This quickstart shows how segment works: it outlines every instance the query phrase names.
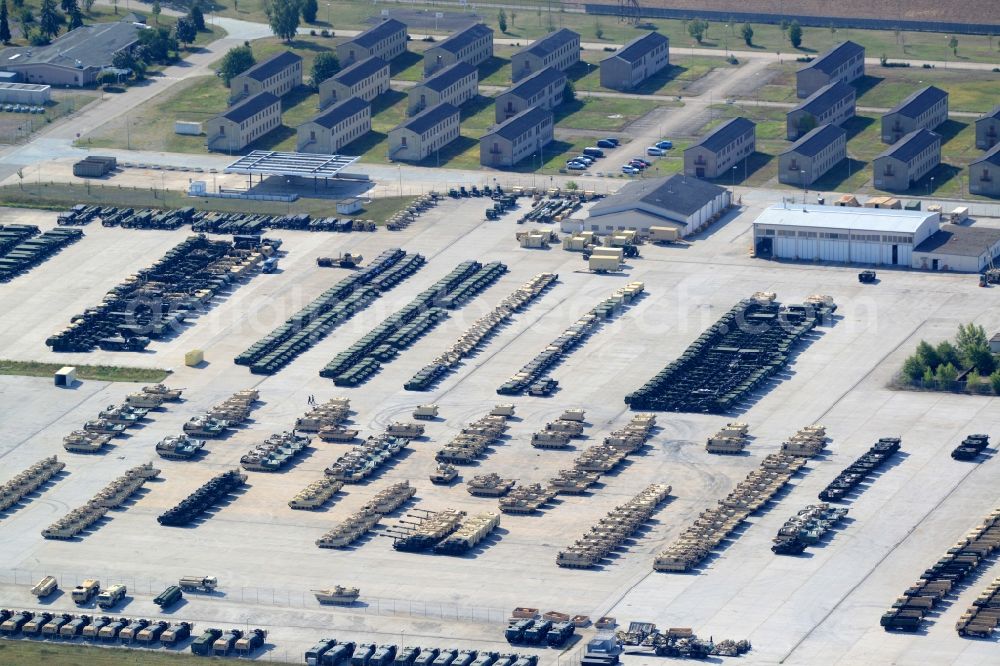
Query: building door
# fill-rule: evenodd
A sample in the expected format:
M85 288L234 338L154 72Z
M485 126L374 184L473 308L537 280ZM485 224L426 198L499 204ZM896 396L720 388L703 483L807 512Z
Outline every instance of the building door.
M892 247L892 259L891 261L892 265L898 265L899 258L898 254L899 247L895 243Z
M932 270L937 271L939 270L939 259L933 259L932 262Z
M757 240L756 254L758 257L767 259L772 257L773 253L773 238L762 237Z
M696 177L700 178L704 178L705 176L705 171L704 167L697 167L696 170Z

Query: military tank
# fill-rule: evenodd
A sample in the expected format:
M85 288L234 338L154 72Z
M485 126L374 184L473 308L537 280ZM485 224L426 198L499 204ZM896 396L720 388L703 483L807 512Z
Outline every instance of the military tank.
M220 437L228 430L228 422L220 420L207 416L198 415L191 418L183 425L183 432L188 435L199 437L209 437L211 438Z
M501 497L507 494L515 486L515 480L502 478L496 473L490 473L483 475L477 475L467 482L467 490L472 496L493 497Z
M416 489L410 485L408 481L403 481L389 486L378 492L364 507L382 515L386 515L396 510L404 503L415 495Z
M536 484L517 487L505 496L499 499L500 510L505 513L516 514L530 514L536 512L556 495L556 490Z
M351 544L372 529L381 519L382 515L369 508L362 508L361 510L351 515L322 536L314 543L321 548L342 548Z
M560 470L557 476L549 480L549 486L559 494L582 494L600 479L600 474L593 472L587 472L575 469L568 470Z
M454 466L446 463L439 463L435 470L430 476L430 481L435 484L440 485L447 485L457 478L458 472Z
M328 442L349 442L357 439L359 432L357 429L349 429L339 425L328 425L322 427L317 431L317 435L321 441Z
M342 481L324 477L324 478L314 482L308 485L289 501L290 508L298 510L316 510L320 508L334 495L341 490L344 485Z
M119 423L114 423L105 419L98 419L85 422L83 426L83 430L88 432L108 434L114 436L124 433L127 427L126 425Z
M125 404L128 406L152 410L160 408L167 400L161 395L140 391L126 395Z
M110 441L112 437L107 434L93 433L81 430L77 430L63 437L63 446L68 451L76 453L93 453L100 452Z
M159 441L155 447L156 452L160 457L170 460L189 460L196 456L203 448L205 444L205 440L195 439L186 434L181 435L168 436Z
M161 383L144 386L141 392L148 394L160 396L166 401L175 402L180 400L184 389L182 388L174 389L170 389Z
M110 405L99 413L99 418L104 419L113 423L119 423L129 426L137 424L145 418L149 412L148 409L131 406L127 404L118 406L114 405Z
M312 590L318 602L322 604L349 605L353 603L359 598L360 594L359 588L353 587L346 587L337 585L332 588Z

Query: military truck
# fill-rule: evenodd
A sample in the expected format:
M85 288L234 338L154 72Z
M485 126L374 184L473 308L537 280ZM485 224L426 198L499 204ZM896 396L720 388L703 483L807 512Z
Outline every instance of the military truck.
M81 615L74 618L65 624L60 628L59 635L62 638L73 638L81 634L82 630L88 625L90 624L91 616L87 615Z
M140 643L147 644L155 643L170 626L169 622L161 620L152 623L137 633L136 637L136 641Z
M452 663L452 666L470 666L477 659L477 654L475 651L467 650L458 651L458 655Z
M122 584L114 584L100 592L97 597L97 605L104 610L109 610L119 603L124 600L127 592L126 586Z
M68 613L63 613L56 616L41 628L41 632L43 636L48 636L55 637L59 636L62 628L64 626L73 620L74 616Z
M458 656L458 651L453 649L443 649L435 659L432 666L451 666Z
M363 643L358 645L350 659L350 666L369 666L370 659L374 654L376 649L376 645L371 643Z
M103 627L99 629L98 635L98 639L108 642L116 640L121 631L128 625L129 621L127 618L122 617L122 618L115 619Z
M420 650L419 654L414 661L414 666L432 666L440 651L438 648L425 648Z
M118 633L118 638L121 643L129 643L136 639L136 637L140 631L144 629L150 624L149 620L142 618L132 620Z
M380 645L369 660L369 666L392 666L398 648L394 645Z
M218 582L216 576L185 576L180 579L178 585L184 592L201 591L209 592L217 588Z
M248 657L258 650L263 647L267 634L266 630L259 628L255 628L243 634L235 643L234 648L237 655Z
M154 598L153 603L163 609L169 608L181 600L183 597L182 591L180 587L176 585L172 585L167 587L164 591Z
M529 618L524 618L511 623L506 629L504 635L506 640L512 644L521 642L524 638L525 632L533 626L535 621Z
M21 627L21 633L25 635L32 635L40 633L43 626L54 618L54 614L49 612L37 613Z
M336 639L328 638L322 638L311 648L306 651L304 656L307 666L319 666L324 655L337 644Z
M420 653L420 648L413 646L407 646L401 648L397 653L394 662L394 666L413 666L415 661Z
M201 656L208 656L212 654L212 649L215 642L223 633L221 629L213 628L209 628L200 636L193 641L190 647L193 654Z
M493 666L499 657L499 654L495 652L480 651L471 666Z
M82 634L83 638L93 639L97 639L101 630L112 622L113 618L109 616L100 616L92 619L91 623L84 627Z
M184 640L191 635L194 628L193 624L189 622L181 622L168 627L160 636L160 642L165 646L172 646Z
M100 584L99 580L93 579L85 579L82 583L74 588L71 593L71 598L76 604L81 605L88 603L91 599L99 594L100 588Z
M212 644L212 652L213 656L227 656L235 647L236 641L243 637L244 631L236 629L232 629L223 632Z
M548 633L553 626L553 622L547 620L536 623L532 626L524 631L523 636L523 642L530 645L534 645L543 644Z
M321 664L324 666L339 666L342 664L348 664L355 650L355 642L347 642L345 643L339 643L323 655Z
M39 598L43 598L55 592L58 588L58 584L57 580L54 576L48 575L40 580L36 585L31 588L31 593Z

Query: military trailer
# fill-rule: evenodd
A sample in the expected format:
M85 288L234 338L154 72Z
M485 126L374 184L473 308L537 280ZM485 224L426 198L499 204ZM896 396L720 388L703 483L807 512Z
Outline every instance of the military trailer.
M181 587L176 585L172 585L167 587L164 591L154 598L153 603L163 609L169 608L179 602L183 597Z
M58 584L57 580L54 576L48 575L40 580L36 585L31 588L31 593L39 598L43 598L55 592L58 588Z

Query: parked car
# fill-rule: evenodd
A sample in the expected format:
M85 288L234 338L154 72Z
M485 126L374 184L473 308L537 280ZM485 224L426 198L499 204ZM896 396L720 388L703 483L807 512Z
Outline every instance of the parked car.
M597 147L586 147L583 151L584 154L595 158L601 158L605 156L604 151Z
M652 163L640 157L634 157L636 158L632 158L631 162L636 162L640 163L646 167L652 166Z
M613 145L611 146L617 147L620 145L620 141L616 138L612 137L605 137L605 138L601 140L609 143Z
M628 164L621 166L621 172L630 175L636 175L640 173L640 170Z
M574 170L585 170L589 167L583 163L571 161L566 164L567 169Z
M582 154L571 159L574 161L581 162L589 165L594 163L596 160L592 157L585 154Z
M668 140L661 140L655 144L657 148L668 150L673 148L672 141Z
M596 142L596 147L610 149L617 147L617 142L613 142L612 140L608 139L601 139Z
M653 156L657 157L665 155L666 151L662 149L655 146L647 147L646 154L649 156Z
M641 171L647 168L647 163L643 161L635 160L631 160L628 164L637 170Z

